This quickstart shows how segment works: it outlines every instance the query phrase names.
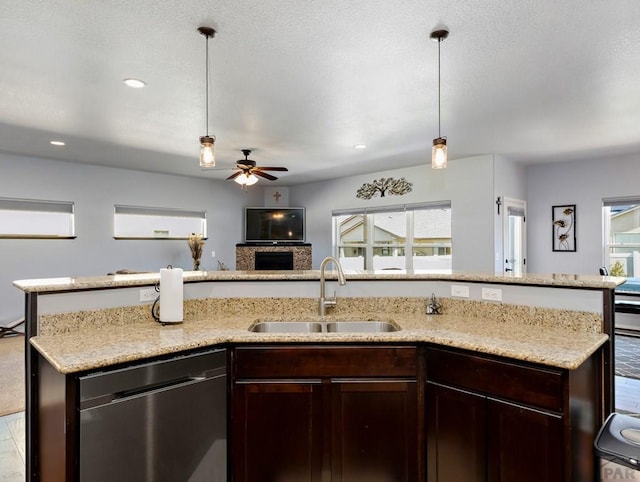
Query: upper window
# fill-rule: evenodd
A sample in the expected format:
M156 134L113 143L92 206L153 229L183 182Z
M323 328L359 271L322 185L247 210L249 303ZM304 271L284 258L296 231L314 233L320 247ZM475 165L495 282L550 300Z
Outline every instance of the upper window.
M74 202L20 199L0 198L0 237L7 238L75 238L74 213Z
M141 207L116 205L114 216L114 238L119 239L187 239L191 233L202 234L203 238L207 237L206 211L191 211L167 208Z
M338 211L333 214L334 250L344 269L359 270L450 270L452 257L451 220L450 202L445 203L417 204L362 211Z
M603 204L604 238L605 242L604 251L605 266L611 276L640 277L640 198L617 198L615 199L604 199Z

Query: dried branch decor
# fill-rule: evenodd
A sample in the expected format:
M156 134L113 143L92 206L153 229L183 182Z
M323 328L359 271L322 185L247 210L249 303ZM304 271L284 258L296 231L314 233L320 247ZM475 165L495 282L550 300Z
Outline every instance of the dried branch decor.
M193 270L195 271L199 270L200 262L202 254L202 249L205 243L202 239L202 234L198 234L192 233L188 239L188 244L190 248L193 261Z
M356 197L362 199L370 199L374 197L376 193L380 193L380 197L385 197L386 192L390 195L403 195L412 191L412 183L408 182L404 177L399 179L389 178L382 178L375 180L371 183L365 183L357 190Z

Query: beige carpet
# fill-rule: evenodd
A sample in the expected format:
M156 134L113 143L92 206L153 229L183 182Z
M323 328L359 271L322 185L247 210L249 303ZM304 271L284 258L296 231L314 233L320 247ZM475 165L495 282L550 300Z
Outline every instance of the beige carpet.
M11 336L9 337L0 338L0 416L1 416L25 410L24 353L24 345L25 341L24 336Z

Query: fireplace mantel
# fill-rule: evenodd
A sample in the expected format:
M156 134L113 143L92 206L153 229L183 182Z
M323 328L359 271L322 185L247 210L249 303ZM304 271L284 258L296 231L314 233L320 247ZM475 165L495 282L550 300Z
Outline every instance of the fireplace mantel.
M293 254L293 270L310 270L312 263L312 246L308 243L301 243L299 244L273 244L269 245L247 244L236 244L236 270L250 271L255 270L255 256L256 252L289 252Z

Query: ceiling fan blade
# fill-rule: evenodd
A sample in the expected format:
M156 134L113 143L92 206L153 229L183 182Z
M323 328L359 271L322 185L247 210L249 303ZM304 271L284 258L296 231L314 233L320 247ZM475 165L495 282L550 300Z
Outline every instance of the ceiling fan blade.
M257 169L264 171L266 170L277 171L287 171L289 170L285 167L268 167L258 166L254 168Z
M238 171L236 172L225 179L226 180L232 180L236 178L237 177L242 174L242 171Z
M262 172L259 170L253 170L252 173L256 175L272 181L277 180L278 178L269 174Z

